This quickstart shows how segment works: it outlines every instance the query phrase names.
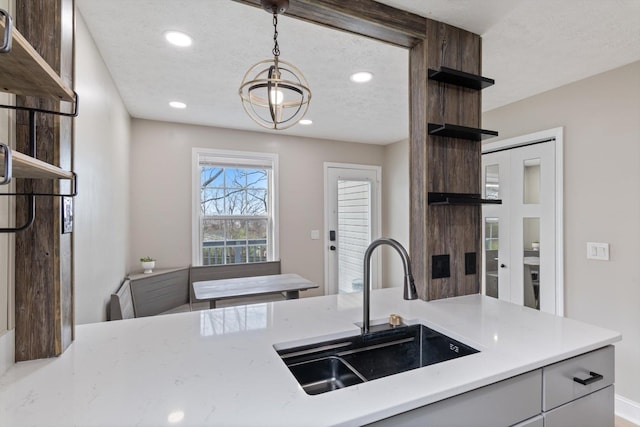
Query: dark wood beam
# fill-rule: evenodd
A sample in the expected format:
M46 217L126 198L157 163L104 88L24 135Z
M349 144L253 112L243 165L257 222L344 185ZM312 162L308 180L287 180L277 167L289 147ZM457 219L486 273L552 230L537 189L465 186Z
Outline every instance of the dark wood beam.
M426 36L426 18L412 13L382 4L372 0L290 0L290 5L285 15L313 23L367 37L401 47L410 48L422 41ZM233 0L242 3L260 7L260 0Z

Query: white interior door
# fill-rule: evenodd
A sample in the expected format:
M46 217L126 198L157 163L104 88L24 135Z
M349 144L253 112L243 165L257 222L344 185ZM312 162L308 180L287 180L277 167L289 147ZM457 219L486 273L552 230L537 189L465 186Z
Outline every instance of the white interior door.
M484 197L491 199L502 199L502 205L483 205L483 292L487 295L554 314L562 314L562 283L561 276L562 248L561 206L561 200L558 196L558 168L556 139L547 139L542 141L532 140L526 145L521 144L511 148L498 145L492 153L490 144L483 148L482 162Z
M483 288L486 295L511 302L510 271L507 267L511 264L509 210L509 205L505 199L509 199L510 189L510 166L509 155L504 151L482 155L484 198L495 200L502 200L503 204L489 204L483 205Z
M331 164L326 163L325 168L325 287L327 294L358 292L362 290L364 252L372 240L380 236L380 167L374 166ZM379 257L377 253L372 271L372 287L378 287L380 267Z

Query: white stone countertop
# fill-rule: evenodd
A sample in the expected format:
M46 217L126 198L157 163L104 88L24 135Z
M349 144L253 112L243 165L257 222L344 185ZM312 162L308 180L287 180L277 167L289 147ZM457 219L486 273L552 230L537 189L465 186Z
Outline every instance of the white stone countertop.
M424 324L481 351L475 354L315 396L306 395L274 349L274 344L310 342L322 336L358 334L359 328L353 323L362 321L362 293L328 296L77 326L75 343L59 358L17 363L0 378L0 426L110 426L294 426L361 425L477 388L613 343L621 339L619 333L477 295L427 302L402 300L402 288L372 291L371 318L382 319L393 313Z

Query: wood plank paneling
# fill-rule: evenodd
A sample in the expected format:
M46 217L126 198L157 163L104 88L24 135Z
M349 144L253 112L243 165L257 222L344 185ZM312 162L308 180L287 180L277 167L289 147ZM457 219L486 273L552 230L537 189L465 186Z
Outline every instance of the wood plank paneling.
M481 231L480 226L481 206L428 206L423 218L427 227L426 251L424 255L427 266L427 282L425 294L427 300L470 294L479 292L479 268ZM429 148L429 155L426 159L426 192L480 193L480 144L475 141L433 136L428 136L426 144ZM437 21L427 20L427 67L434 69L444 66L474 74L480 74L480 36ZM427 80L427 121L433 123L448 123L480 128L480 91L439 82ZM432 255L450 255L450 277L432 279ZM468 251L476 254L476 274L465 275L465 255ZM412 257L415 252L412 246Z
M22 361L59 355L68 347L73 338L72 248L70 235L61 235L61 211L59 197L36 197L36 216L33 226L16 234L15 276L16 310L16 361ZM16 26L26 39L70 88L73 71L73 0L22 0L16 3ZM48 163L70 167L72 129L71 119L48 114L36 114L37 158ZM24 180L16 181L17 192L29 192L52 193L64 190L57 180ZM29 128L28 113L16 112L16 146L19 152L29 153ZM17 96L16 101L18 105L58 111L61 107L59 102L41 98ZM17 225L25 222L27 208L25 198L18 196L16 204Z
M406 48L410 48L421 42L424 38L426 23L426 19L418 15L370 0L291 0L286 15L317 24L348 32ZM254 6L260 7L260 0L236 0L234 1Z
M416 288L421 299L426 299L428 280L428 267L425 242L429 239L427 227L428 219L424 216L428 213L427 196L427 176L426 169L430 148L427 143L427 42L424 40L409 51L409 66L410 90L409 94L410 110L410 153L409 157L410 179L410 236L409 249Z

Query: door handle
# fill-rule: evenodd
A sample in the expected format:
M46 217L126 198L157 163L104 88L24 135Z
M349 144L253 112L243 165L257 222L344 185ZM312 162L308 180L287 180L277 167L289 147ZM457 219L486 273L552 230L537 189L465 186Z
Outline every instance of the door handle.
M336 250L336 246L332 245L328 248L332 251L335 251Z
M506 265L504 264L500 264L500 268L506 268Z

